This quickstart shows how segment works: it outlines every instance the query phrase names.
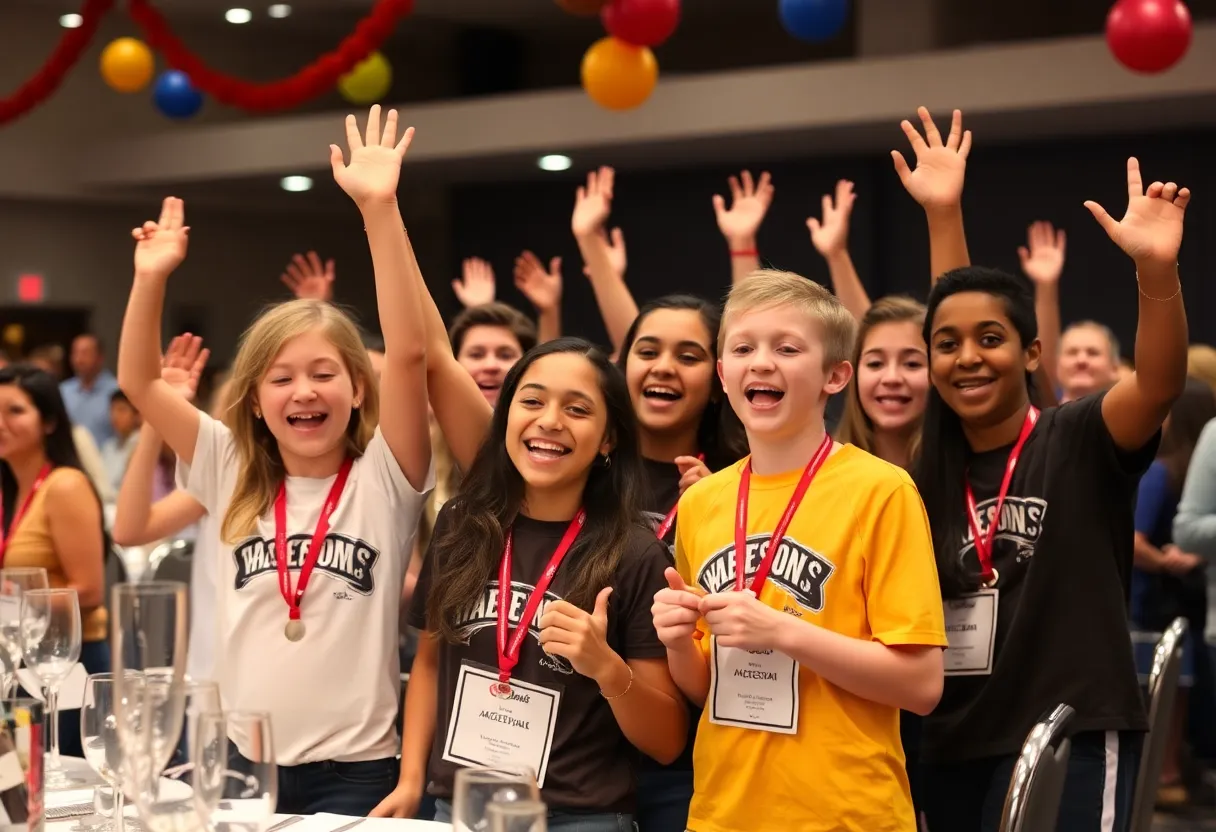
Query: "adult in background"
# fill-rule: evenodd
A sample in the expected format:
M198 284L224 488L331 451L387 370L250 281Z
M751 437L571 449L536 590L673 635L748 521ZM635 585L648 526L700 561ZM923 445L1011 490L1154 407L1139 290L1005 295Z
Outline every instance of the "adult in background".
M60 389L68 414L72 422L88 429L98 447L102 447L114 434L110 416L111 399L118 386L115 376L105 368L103 347L99 338L92 333L84 333L73 338L69 360L74 377L62 382Z

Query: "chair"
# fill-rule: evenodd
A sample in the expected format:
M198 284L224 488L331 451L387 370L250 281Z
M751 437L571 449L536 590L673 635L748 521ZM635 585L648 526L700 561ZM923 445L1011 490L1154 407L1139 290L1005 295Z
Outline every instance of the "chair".
M189 584L191 575L191 565L194 548L194 541L180 539L158 545L152 552L149 558L149 568L153 575L153 579L159 581L177 581Z
M1000 832L1049 832L1056 827L1071 747L1066 731L1074 715L1073 707L1061 703L1036 724L1028 736L1017 759L1003 808L999 828Z
M1129 832L1147 832L1151 829L1157 789L1164 758L1165 748L1170 730L1171 717L1177 694L1183 662L1183 655L1188 626L1184 619L1176 618L1162 635L1155 649L1148 681L1149 711L1149 731L1145 740L1133 795L1132 814Z

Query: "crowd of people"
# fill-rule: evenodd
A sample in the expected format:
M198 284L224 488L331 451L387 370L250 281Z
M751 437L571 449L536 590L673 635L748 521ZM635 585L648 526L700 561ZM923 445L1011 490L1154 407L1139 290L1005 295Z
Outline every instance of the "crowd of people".
M465 309L446 327L419 268L395 198L413 132L374 106L362 127L346 117L346 149L330 146L334 179L360 210L373 264L380 335L366 333L332 300L335 266L310 252L291 261L282 279L295 297L258 315L210 396L198 396L209 352L194 334L161 341L165 288L189 250L184 202L166 197L159 218L134 229L134 276L112 376L96 335L73 341L67 381L52 350L0 368L0 483L4 566L46 565L53 585L75 587L85 614L86 669L108 670L103 568L110 549L192 538L190 675L218 680L225 708L271 713L283 811L451 819L454 776L462 766L510 764L533 772L554 830L911 830L995 832L1016 759L1033 725L1059 702L1077 710L1058 826L1070 832L1125 830L1147 722L1131 634L1188 619L1194 684L1176 707L1158 801L1186 802L1188 748L1203 756L1203 713L1216 703L1216 678L1206 646L1207 558L1216 555L1216 350L1190 343L1177 261L1189 191L1172 181L1144 183L1136 158L1127 160L1127 207L1085 205L1128 260L1125 291L1139 293L1135 353L1124 360L1112 331L1094 320L1061 327L1058 288L1066 257L1065 234L1040 221L1029 226L1018 276L970 263L961 204L971 138L956 110L944 136L926 110L901 124L915 160L893 151L894 171L925 213L930 237L929 300L868 297L848 252L853 183L842 180L807 224L811 243L828 263L832 287L761 266L755 238L773 197L771 177L744 172L712 203L734 276L726 302L679 293L637 304L626 280L625 237L610 225L615 172L596 169L578 189L570 224L611 343L600 347L561 329L562 265L523 252L512 276L537 319L497 301L489 264L471 258L452 287ZM250 737L232 736L238 753L251 754ZM402 702L402 656L411 665Z

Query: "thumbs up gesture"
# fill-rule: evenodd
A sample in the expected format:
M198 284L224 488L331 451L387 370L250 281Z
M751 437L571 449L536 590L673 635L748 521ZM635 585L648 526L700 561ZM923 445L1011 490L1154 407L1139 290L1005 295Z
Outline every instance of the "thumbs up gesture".
M651 610L656 631L663 644L670 649L688 649L696 635L697 625L700 614L699 607L702 594L698 588L687 586L677 570L669 567L664 571L669 586L657 592Z
M567 658L575 670L583 676L599 680L615 665L622 661L607 643L609 597L613 590L609 586L600 591L596 598L593 611L589 613L565 601L556 601L549 604L538 622L541 648L548 654Z

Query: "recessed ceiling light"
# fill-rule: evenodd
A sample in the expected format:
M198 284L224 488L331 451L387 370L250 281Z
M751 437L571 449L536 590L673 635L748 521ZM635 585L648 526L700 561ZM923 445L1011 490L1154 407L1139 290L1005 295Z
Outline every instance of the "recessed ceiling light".
M62 15L59 19L59 23L61 27L69 29L79 28L83 23L83 17L79 14L71 13Z
M252 12L244 8L231 8L225 12L225 20L232 24L246 24L252 20Z
M551 154L540 157L537 163L539 168L546 171L558 172L567 170L571 168L572 162L571 158L565 155L557 154Z
M290 192L305 192L310 190L313 186L313 182L312 178L302 175L292 175L283 177L280 182L280 185L283 190Z
M292 11L292 7L288 4L280 3L269 6L268 11L268 15L273 18L280 19L288 17Z

